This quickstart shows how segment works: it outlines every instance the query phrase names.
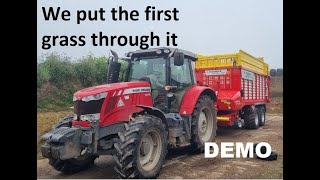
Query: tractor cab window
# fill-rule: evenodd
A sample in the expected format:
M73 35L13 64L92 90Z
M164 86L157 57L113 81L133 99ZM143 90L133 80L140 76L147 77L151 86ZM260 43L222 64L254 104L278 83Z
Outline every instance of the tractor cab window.
M146 80L151 83L151 85L155 88L159 87L157 86L164 87L165 83L165 59L161 57L145 57L147 58L140 57L142 58L137 58L132 61L132 65L129 73L128 80L129 81L135 81Z
M192 85L192 80L191 75L193 75L192 70L190 67L189 59L185 58L184 60L184 64L181 66L175 66L174 63L173 58L170 58L171 76L171 86L177 86L172 91L175 97L171 103L171 105L170 112L174 112L178 113L180 110L180 106L182 102L183 97L186 92Z
M128 81L137 81L141 78L147 76L147 70L148 62L143 60L138 60L140 61L134 61L132 64L131 70L130 70L129 74Z
M129 81L146 81L150 83L151 85L152 96L153 100L154 106L162 110L165 108L165 98L166 92L164 86L165 88L166 81L165 83L166 67L165 69L166 60L162 57L152 57L148 56L150 57L141 57L137 58L132 61L132 65L129 73L128 80Z
M181 66L175 66L174 63L173 58L170 59L171 73L171 85L173 86L177 86L178 89L184 89L191 86L192 85L191 72L189 61L191 60L187 59L184 59L184 64Z
M129 64L127 60L123 60L119 59L119 61L121 64L121 66L119 74L119 82L125 82L127 74L128 68L128 64Z

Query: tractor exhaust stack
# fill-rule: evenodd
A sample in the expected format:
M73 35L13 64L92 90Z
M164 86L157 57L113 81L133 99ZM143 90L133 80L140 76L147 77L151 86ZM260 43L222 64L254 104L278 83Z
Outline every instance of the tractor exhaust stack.
M119 74L121 65L118 61L118 56L116 52L112 50L110 50L112 55L113 55L113 57L109 57L107 71L107 84L116 83L119 81Z

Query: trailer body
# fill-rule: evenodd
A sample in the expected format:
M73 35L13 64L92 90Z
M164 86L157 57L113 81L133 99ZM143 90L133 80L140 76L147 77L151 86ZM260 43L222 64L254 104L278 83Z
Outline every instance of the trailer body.
M237 53L207 56L198 55L198 61L196 61L195 66L196 77L198 84L210 87L215 90L218 99L215 103L217 109L218 118L217 116L219 126L232 126L237 119L241 119L241 114L244 108L249 106L252 108L256 108L262 105L266 110L266 104L270 102L271 99L270 94L270 84L269 67L267 63L265 63L263 58L257 58L241 50Z

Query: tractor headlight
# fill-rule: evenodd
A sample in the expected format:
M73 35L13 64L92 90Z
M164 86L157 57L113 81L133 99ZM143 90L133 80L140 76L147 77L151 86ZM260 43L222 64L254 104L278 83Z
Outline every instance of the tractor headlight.
M80 118L81 121L96 121L100 119L100 113L95 113L97 114L91 114L81 115Z
M103 92L105 93L102 93L94 95L87 96L82 98L82 101L88 102L89 101L95 100L99 100L106 97L108 93L107 92Z

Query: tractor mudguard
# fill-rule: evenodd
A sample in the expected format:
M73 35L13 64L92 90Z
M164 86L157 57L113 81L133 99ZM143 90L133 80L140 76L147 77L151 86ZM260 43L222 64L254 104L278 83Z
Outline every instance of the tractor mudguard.
M161 119L162 121L166 126L167 128L168 126L168 124L166 120L165 115L160 109L153 107L149 106L145 106L139 105L140 106L136 106L141 108L145 111L150 115L155 116Z
M185 94L182 101L179 113L181 115L191 115L193 112L195 106L199 97L202 95L207 95L212 98L215 103L217 100L216 94L215 94L214 90L209 87L203 86L192 86Z

